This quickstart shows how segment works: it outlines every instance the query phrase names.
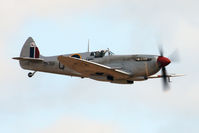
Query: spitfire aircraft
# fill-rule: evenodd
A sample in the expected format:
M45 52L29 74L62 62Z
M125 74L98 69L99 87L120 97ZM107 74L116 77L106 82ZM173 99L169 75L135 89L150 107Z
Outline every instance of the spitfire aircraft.
M164 88L167 89L168 87L168 82L170 82L170 77L177 77L182 75L171 74L167 74L166 70L166 66L171 63L171 60L163 56L163 52L164 51L160 50L160 55L145 55L141 54L131 55L114 55L109 49L105 50L96 51L81 53L77 53L62 55L46 57L41 55L39 50L34 41L30 36L26 41L21 51L20 57L14 57L13 59L19 60L20 66L24 69L35 71L32 73L28 73L28 76L31 77L38 71L71 76L74 76L82 78L88 78L100 81L104 81L113 83L124 84L132 84L136 81L143 81L148 79L159 78L163 79ZM162 70L162 75L153 75L161 70Z

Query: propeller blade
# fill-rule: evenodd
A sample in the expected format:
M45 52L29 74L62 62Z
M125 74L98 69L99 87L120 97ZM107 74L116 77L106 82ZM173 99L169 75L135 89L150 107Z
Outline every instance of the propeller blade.
M159 45L159 50L160 56L164 56L164 54L163 50L162 45Z
M180 60L180 58L178 50L176 49L175 51L170 54L169 59L173 62L179 62Z
M162 71L163 79L163 88L164 90L168 90L169 88L168 80L166 68L164 67L162 67Z

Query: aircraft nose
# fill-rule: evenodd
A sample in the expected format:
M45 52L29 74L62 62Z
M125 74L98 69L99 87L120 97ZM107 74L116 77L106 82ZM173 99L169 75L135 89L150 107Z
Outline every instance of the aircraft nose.
M160 67L164 67L171 63L170 59L167 58L162 56L159 56L157 60L157 61L160 65Z

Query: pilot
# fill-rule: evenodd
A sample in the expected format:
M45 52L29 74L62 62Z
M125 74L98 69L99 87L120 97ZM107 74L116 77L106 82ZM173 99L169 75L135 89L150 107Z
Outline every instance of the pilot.
M103 50L95 52L95 56L96 58L103 57L105 55L105 51Z
M105 51L103 50L101 50L100 57L103 57L105 55Z
M96 52L95 53L95 57L97 58L101 57L101 53L102 52L98 51Z

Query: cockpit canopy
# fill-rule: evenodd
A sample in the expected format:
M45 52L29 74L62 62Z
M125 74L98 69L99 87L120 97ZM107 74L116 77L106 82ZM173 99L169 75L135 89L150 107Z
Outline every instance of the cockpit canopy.
M115 54L112 52L108 49L109 50L103 50L91 52L90 56L92 56L96 58L101 58L105 56L109 56Z

